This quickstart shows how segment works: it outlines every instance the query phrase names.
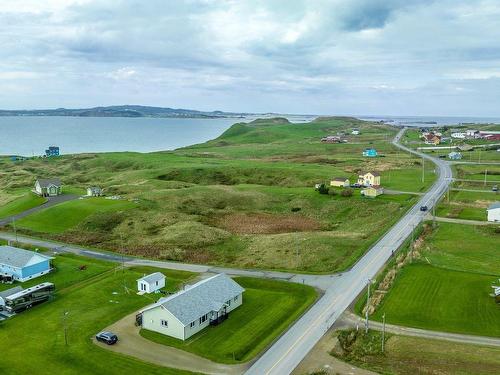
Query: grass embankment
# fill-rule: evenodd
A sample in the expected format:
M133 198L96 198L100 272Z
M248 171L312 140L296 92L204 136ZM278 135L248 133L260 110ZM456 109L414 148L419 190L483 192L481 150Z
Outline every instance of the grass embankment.
M320 196L313 188L315 183L326 182L336 176L347 176L354 183L359 171L376 170L382 174L382 185L390 189L419 192L428 187L435 179L433 168L427 165L425 182L421 183L421 160L399 150L389 143L396 132L394 128L381 124L369 123L350 118L327 118L304 124L292 124L283 119L258 120L249 124L236 124L215 140L170 152L140 153L117 153L70 155L51 160L31 160L16 164L0 159L0 164L5 173L0 176L0 182L6 191L32 185L35 174L62 178L65 187L81 188L90 185L102 186L108 195L119 195L138 202L135 208L124 209L118 206L107 209L78 207L88 203L61 205L28 217L19 223L29 234L116 251L126 251L131 254L176 261L309 272L327 272L340 271L352 264L399 217L411 206L416 198L407 196L361 199L357 190L352 197ZM349 143L325 144L320 141L323 136L344 132ZM366 147L375 147L383 157L368 159L361 155ZM349 135L353 127L361 129L361 136Z
M33 193L27 193L23 195L12 200L5 204L0 206L0 219L3 218L19 214L27 210L38 206L45 203L46 199L37 195Z
M229 318L220 325L213 327L209 327L185 341L180 340L147 330L141 330L141 336L161 344L176 347L196 354L220 363L235 363L246 362L252 359L265 348L306 310L316 300L317 294L313 288L303 285L278 281L273 281L243 277L239 277L235 279L246 290L243 295L243 304L229 314Z
M500 337L500 320L499 307L491 296L491 285L499 279L500 260L498 256L499 230L492 226L469 226L445 223L440 223L438 228L420 244L412 262L404 266L398 273L391 289L381 301L372 317L380 321L385 312L387 323L434 330L467 334Z
M491 204L500 200L500 195L490 191L481 192L459 191L451 191L448 198L447 194L439 204L436 210L436 215L449 218L465 219L470 220L487 221L487 209Z
M2 352L0 367L4 373L61 374L121 374L126 373L147 374L190 374L187 372L155 366L105 350L92 343L90 338L100 330L126 315L151 302L145 297L136 295L136 280L146 272L156 271L150 268L129 268L117 271L113 270L115 265L106 262L64 255L53 260L57 268L57 272L35 279L33 283L51 281L56 284L57 291L54 300L37 306L2 323L0 327L0 339L2 343ZM172 291L194 275L190 273L162 270L168 280L168 289ZM66 324L68 345L65 345L64 330ZM79 270L78 265L87 265L87 270ZM129 292L124 291L124 284L133 290Z
M354 365L384 374L440 374L444 375L467 374L473 375L482 374L497 374L500 367L500 349L481 346L456 343L428 339L386 334L385 349L383 353L381 349L381 332L371 331L366 335L361 330L357 335L351 331L340 331L339 336L340 344L330 353L340 359Z
M22 229L27 229L34 232L55 233L60 233L74 227L91 215L97 213L103 213L111 211L116 212L134 207L132 202L121 200L112 200L101 198L86 198L62 203L40 211L21 219L17 222L17 226Z

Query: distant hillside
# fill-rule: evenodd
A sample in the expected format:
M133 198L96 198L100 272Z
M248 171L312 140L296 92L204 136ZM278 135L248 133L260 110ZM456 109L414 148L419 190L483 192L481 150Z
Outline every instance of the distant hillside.
M64 108L52 109L26 110L0 110L0 116L65 116L88 117L156 117L191 118L213 118L236 117L243 117L251 114L245 113L234 113L218 111L207 112L187 109L179 109L133 105L124 105L120 106L112 106L77 109L68 109Z

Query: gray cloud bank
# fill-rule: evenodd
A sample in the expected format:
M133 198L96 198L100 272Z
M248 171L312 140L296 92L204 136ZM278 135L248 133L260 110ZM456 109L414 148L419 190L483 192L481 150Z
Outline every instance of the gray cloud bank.
M115 104L136 104L194 108L204 110L339 114L451 115L500 116L500 29L498 25L500 2L495 0L384 0L331 0L219 1L205 0L161 1L157 0L57 1L16 0L0 2L0 108L80 107Z

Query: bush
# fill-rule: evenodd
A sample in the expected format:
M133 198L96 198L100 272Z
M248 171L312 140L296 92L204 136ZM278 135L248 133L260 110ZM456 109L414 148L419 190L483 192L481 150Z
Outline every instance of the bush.
M343 189L341 192L341 196L346 197L351 197L353 194L353 190L349 188L350 189Z
M334 189L329 189L328 194L332 196L333 196L337 195L337 191Z
M317 189L317 191L321 194L325 194L325 195L329 193L329 189L325 184L321 184Z

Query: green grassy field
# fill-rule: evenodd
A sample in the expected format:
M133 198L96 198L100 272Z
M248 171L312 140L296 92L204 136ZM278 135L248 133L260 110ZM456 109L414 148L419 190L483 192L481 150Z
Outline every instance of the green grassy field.
M66 230L74 227L91 215L98 212L103 213L109 211L114 212L134 207L133 203L121 200L109 200L102 198L86 198L62 203L32 214L18 221L17 227L37 232L54 233L60 233Z
M228 319L218 326L207 328L185 341L176 339L151 331L141 330L141 335L148 339L162 344L179 348L207 358L217 362L228 363L235 363L246 362L255 357L308 308L316 298L317 294L313 288L307 286L285 282L240 277L235 280L246 289L243 296L243 305L231 312Z
M31 160L20 163L12 163L0 158L0 166L5 172L0 175L0 201L14 190L32 184L35 174L62 178L63 190L80 189L91 184L103 187L108 195L120 195L127 199L138 200L137 209L82 207L80 202L57 206L49 210L32 215L19 222L18 226L28 234L115 251L124 251L136 255L176 261L309 272L331 272L345 269L363 254L371 243L415 202L415 197L405 195L398 197L381 196L376 199L361 199L357 190L353 197L321 196L313 189L314 183L328 183L332 177L347 176L354 182L359 171L380 170L383 185L390 189L419 192L431 185L436 177L430 164L426 165L425 182L421 182L422 165L420 159L396 149L390 142L397 130L384 124L364 122L351 118L326 118L303 124L293 124L283 119L258 120L248 124L235 124L218 138L208 142L168 152L83 154L63 156L53 160ZM336 144L320 143L323 136L341 132L347 134L348 143ZM368 147L375 147L382 156L372 159L363 158L362 151ZM358 136L349 135L354 126L363 132Z
M491 296L491 285L499 279L500 259L497 253L499 237L498 228L491 226L472 226L444 223L440 223L438 229L429 235L420 248L421 256L411 264L404 266L397 275L394 284L375 311L373 318L380 321L384 312L388 323L435 330L487 336L500 336L500 320L499 307Z
M500 348L454 343L446 341L386 334L385 351L381 352L381 333L376 331L370 331L368 335L359 334L354 341L347 346L345 351L333 350L332 354L336 357L353 365L384 374L404 375L408 374L475 375L496 375L500 366ZM340 335L346 335L350 332L342 331Z
M483 192L457 191L450 191L449 198L446 195L439 204L436 210L436 215L444 217L472 220L487 221L487 214L486 209L493 203L500 200L500 196L490 191L486 190Z
M0 339L2 343L2 356L0 367L3 373L62 374L121 374L126 373L147 374L189 374L186 372L150 365L103 349L92 343L90 339L95 333L124 316L149 303L145 297L138 296L133 292L126 294L123 287L124 283L135 290L136 284L135 280L153 269L137 268L115 271L111 263L69 256L58 256L54 262L58 268L56 273L38 278L36 282L51 281L56 283L57 292L54 300L35 307L0 324ZM161 270L168 277L168 288L172 290L193 276L189 273ZM66 319L68 346L65 345L63 316L67 312ZM87 264L87 270L81 272L76 268L80 264Z
M381 320L383 314L386 313L386 323L402 325L441 331L445 331L486 336L500 336L500 320L499 307L490 295L492 283L496 281L499 275L495 276L449 270L422 264L414 264L405 267L398 276L396 283L380 305L373 317L377 320Z
M46 201L45 198L39 196L32 193L27 193L3 205L0 205L0 218L3 218L18 214L27 210L34 207L38 206L42 204Z

